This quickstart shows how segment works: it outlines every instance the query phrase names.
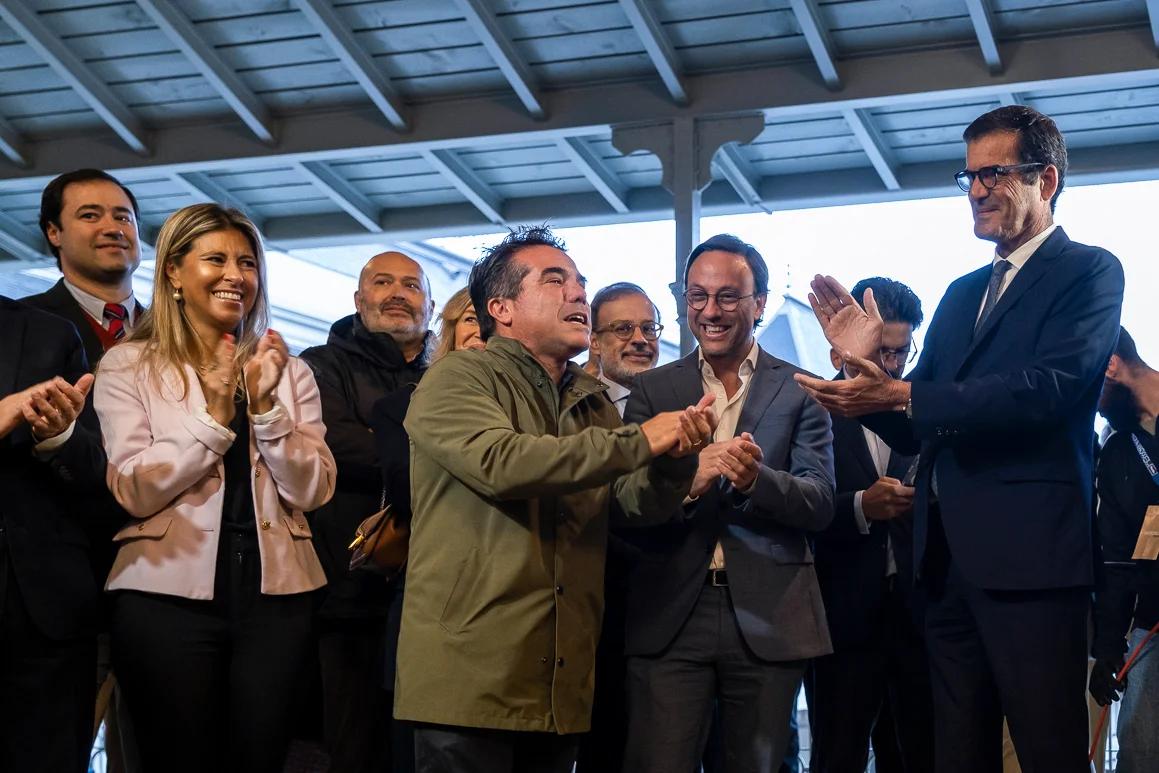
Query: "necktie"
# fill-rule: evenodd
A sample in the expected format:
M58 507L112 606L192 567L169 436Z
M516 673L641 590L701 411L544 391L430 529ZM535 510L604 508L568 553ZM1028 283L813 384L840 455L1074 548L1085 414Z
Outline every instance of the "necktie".
M1001 259L993 264L985 302L975 325L975 334L981 329L984 323L993 310L999 298L999 293L1005 273L1012 268L1013 264L1009 260Z
M103 316L108 322L107 330L114 339L119 341L123 338L126 332L123 322L127 319L128 313L123 305L115 303L106 303L103 312Z

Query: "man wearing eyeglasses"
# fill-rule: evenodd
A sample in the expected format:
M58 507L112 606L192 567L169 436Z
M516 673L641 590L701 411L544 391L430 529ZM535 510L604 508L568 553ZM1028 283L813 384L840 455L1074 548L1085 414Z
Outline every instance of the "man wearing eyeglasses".
M592 359L600 365L597 377L608 386L608 396L622 416L632 387L638 374L655 367L659 354L659 337L664 327L659 322L659 312L642 288L632 283L620 282L603 288L595 295L591 303L593 331L590 348Z
M928 667L920 625L923 612L920 594L913 587L912 541L914 489L907 473L915 457L891 450L881 438L857 421L836 414L832 416L837 490L834 521L815 538L816 567L835 653L814 660L806 677L812 747L809 770L819 773L862 773L866 767L871 735L878 770L933 771L933 727ZM882 277L859 280L850 293L859 304L870 289L883 318L880 358L890 378L899 378L916 355L913 335L924 319L920 300L906 284ZM839 379L847 378L841 353L831 349L831 360Z
M921 454L915 497L915 568L929 595L925 629L933 683L936 769L940 773L1000 772L1003 712L1023 771L1087 772L1086 647L1089 589L1093 579L1092 515L1092 424L1105 369L1117 337L1124 282L1120 261L1105 250L1072 242L1053 222L1054 207L1065 181L1067 158L1064 139L1050 118L1026 106L1006 106L979 117L965 130L966 168L955 177L969 197L977 237L996 243L992 263L956 280L946 292L928 331L923 355L906 382L890 379L875 360L881 344L881 318L867 293L864 309L830 277L816 277L811 301L828 339L860 373L842 383L797 378L826 408L861 419L898 451Z
M732 235L718 235L695 247L687 258L684 282L689 326L700 347L677 362L638 375L624 418L629 422L643 421L684 401L715 394L713 408L719 420L712 443L699 453L697 474L679 517L659 526L621 532L639 552L630 570L627 604L628 737L623 770L633 773L666 773L699 769L714 704L718 707L725 768L731 773L766 773L779 768L789 742L791 717L806 660L832 651L807 533L825 529L833 515L834 481L830 417L790 377L799 370L761 350L753 334L764 313L768 290L768 269L759 251Z

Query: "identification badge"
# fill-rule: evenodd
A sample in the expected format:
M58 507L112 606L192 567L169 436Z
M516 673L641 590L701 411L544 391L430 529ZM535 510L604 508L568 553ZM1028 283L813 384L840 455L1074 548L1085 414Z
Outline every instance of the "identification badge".
M1144 520L1132 558L1138 560L1159 560L1159 505L1152 505L1147 508Z

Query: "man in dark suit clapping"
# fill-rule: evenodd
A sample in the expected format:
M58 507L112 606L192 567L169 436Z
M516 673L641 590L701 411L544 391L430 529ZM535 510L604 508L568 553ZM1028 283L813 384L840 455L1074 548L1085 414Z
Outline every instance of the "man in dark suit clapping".
M1067 159L1064 139L1051 119L1025 106L1008 106L980 116L965 130L966 166L955 178L969 197L976 236L996 243L992 262L950 285L932 320L921 359L906 381L891 379L876 361L881 344L881 318L867 294L864 310L832 278L816 277L814 307L830 342L860 373L840 383L797 377L829 409L861 420L897 451L921 454L915 497L915 567L930 596L925 629L931 666L935 715L935 769L940 773L987 773L1001 770L1002 714L1025 773L1086 773L1088 728L1085 702L1087 621L1092 574L1092 424L1105 369L1117 336L1125 278L1119 261L1106 250L1073 242L1053 221L1054 205L1064 186Z

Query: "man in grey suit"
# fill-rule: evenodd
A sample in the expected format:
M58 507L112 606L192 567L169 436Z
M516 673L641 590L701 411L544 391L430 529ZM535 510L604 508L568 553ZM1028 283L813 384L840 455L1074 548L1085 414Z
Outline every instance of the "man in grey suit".
M828 414L807 397L791 377L799 370L761 350L753 337L767 298L768 270L757 249L732 236L720 234L697 246L689 255L684 280L689 325L700 346L696 352L676 362L639 375L625 413L625 422L638 422L712 393L719 422L713 442L700 453L697 473L681 519L624 534L639 549L629 577L627 628L629 731L624 771L664 773L697 769L715 701L719 706L727 771L775 772L788 744L789 720L807 659L832 652L807 533L825 529L834 514L834 478L831 425Z

